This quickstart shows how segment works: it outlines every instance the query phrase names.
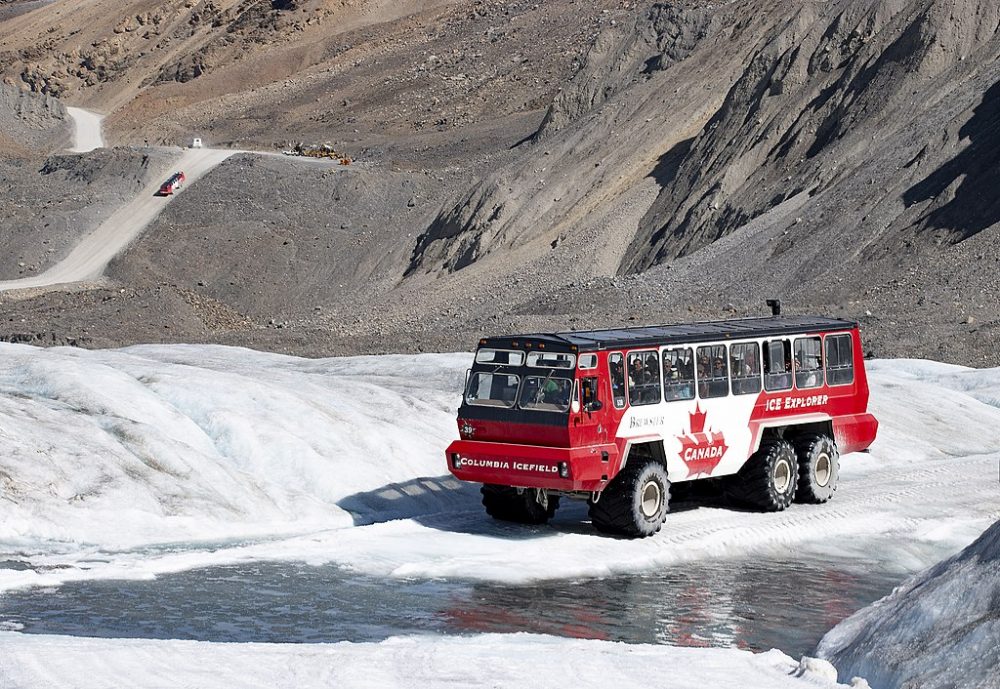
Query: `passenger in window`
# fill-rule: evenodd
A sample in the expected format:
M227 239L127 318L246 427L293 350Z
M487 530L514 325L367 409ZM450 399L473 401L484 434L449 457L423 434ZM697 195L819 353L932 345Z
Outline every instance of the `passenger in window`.
M645 358L646 382L646 386L643 397L645 403L655 403L659 401L659 397L660 375L657 355L651 352Z
M609 368L611 375L611 386L614 403L617 408L623 408L625 405L625 392L624 388L625 384L624 368L621 354L613 354L609 359Z
M559 395L560 387L561 387L557 381L551 378L549 378L545 383L542 389L542 398L544 403L556 403L556 399Z
M783 374L780 378L780 382L781 388L792 388L792 360L789 354L786 351Z
M650 381L658 379L658 373L657 358L655 354L651 353L646 356L645 364L645 368L648 378Z
M632 385L637 387L645 383L646 373L641 360L638 356L633 358L632 362L632 366L629 373L630 377L630 381Z
M796 383L797 387L804 388L816 387L819 383L819 378L817 374L818 368L816 364L816 359L812 359L801 351L796 353L795 359L796 363Z
M727 376L724 359L718 357L714 360L713 364L710 388L710 393L712 397L718 397L728 395Z
M641 358L636 356L631 359L631 365L629 371L629 398L630 404L642 404L642 393L643 387L646 381L646 373Z
M687 358L679 367L679 378L681 381L681 394L684 399L692 399L695 394L693 362L691 358Z
M799 362L799 358L796 358L795 367L795 371L796 387L803 388L810 387L808 372L804 371L803 368Z
M748 360L750 356L749 351L742 360L734 356L732 359L733 393L740 394L750 389L752 382L745 380L752 376L751 367Z
M666 401L678 400L680 396L677 384L675 382L677 375L677 371L673 366L673 362L665 353L663 361L663 381L665 392L665 397Z
M550 388L547 384L544 402L560 407L559 408L569 407L571 386L564 383L561 384L555 381L549 380L553 384Z

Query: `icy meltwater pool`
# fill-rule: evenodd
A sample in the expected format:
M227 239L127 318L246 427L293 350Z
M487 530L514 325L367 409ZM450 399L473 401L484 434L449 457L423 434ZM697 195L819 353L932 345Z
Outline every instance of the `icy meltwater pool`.
M0 596L0 627L26 632L103 637L192 639L221 642L320 642L380 640L392 635L431 632L441 634L520 631L621 641L698 646L733 646L755 650L778 648L794 656L811 652L823 634L844 617L890 591L904 575L851 561L813 561L710 562L686 564L655 573L573 581L563 580L516 586L465 581L386 580L344 571L338 567L272 562L216 567L163 576L149 581L90 581L53 588L16 591Z

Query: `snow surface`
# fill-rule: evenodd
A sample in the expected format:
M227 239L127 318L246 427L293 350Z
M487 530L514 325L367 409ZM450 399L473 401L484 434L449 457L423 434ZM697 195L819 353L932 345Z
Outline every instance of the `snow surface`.
M819 653L845 672L863 676L877 689L997 689L1000 685L1000 521L962 552L911 578L885 598L851 616L828 633L820 644Z
M493 522L483 514L476 487L455 481L446 472L443 450L456 435L455 414L469 354L443 354L310 360L219 346L146 346L104 351L0 345L0 589L55 585L75 579L152 577L159 573L247 560L286 559L339 565L380 576L447 577L515 582L648 571L692 559L822 554L881 559L910 572L962 547L1000 516L997 477L1000 455L1000 369L974 370L922 361L871 362L872 410L882 424L871 453L843 457L840 491L831 503L761 515L705 506L672 514L660 535L640 542L607 538L593 532L582 504L565 505L549 527L520 527ZM655 684L677 687L835 686L819 661L797 663L777 651L756 655L732 649L685 649L532 636L405 637L374 644L280 645L84 639L0 632L0 687L70 686L156 686L501 686Z
M0 569L0 590L86 578L135 578L202 566L262 559L295 559L316 564L332 562L376 575L468 578L514 582L644 571L683 561L731 556L794 556L800 552L868 558L874 553L909 573L963 547L1000 515L996 469L1000 463L1000 370L967 369L921 361L872 362L873 411L882 423L872 453L843 457L841 487L833 501L821 506L797 505L782 513L748 515L734 510L704 507L672 514L660 535L639 542L601 537L589 526L583 504L568 503L550 526L531 528L492 522L482 511L476 486L460 483L447 475L443 450L456 435L455 411L470 354L439 354L311 360L218 346L145 346L108 351L1 344L0 361L0 556L20 562L22 569Z
M569 639L523 634L458 637L395 637L379 643L295 644L217 644L187 641L113 640L26 635L0 631L0 685L7 689L50 687L99 689L184 687L219 688L293 687L297 689L359 688L516 687L670 687L674 689L810 689L843 687L815 670L801 670L798 663L778 650L760 654L734 649L701 649Z

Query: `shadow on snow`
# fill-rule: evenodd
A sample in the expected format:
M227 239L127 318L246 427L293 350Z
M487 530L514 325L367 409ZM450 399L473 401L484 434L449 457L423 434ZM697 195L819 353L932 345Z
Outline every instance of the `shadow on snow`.
M518 540L545 537L561 533L572 533L611 538L617 537L598 532L590 522L587 503L581 500L562 498L558 511L548 525L533 526L495 520L487 515L482 505L479 484L463 482L448 474L435 477L422 477L402 482L390 483L374 490L355 493L340 500L338 506L350 513L355 526L365 526L409 518L425 527L445 532L475 535L486 535ZM676 486L670 509L674 513L705 507L721 507L743 511L740 507L728 503L715 487L690 486ZM669 514L664 528L669 528Z

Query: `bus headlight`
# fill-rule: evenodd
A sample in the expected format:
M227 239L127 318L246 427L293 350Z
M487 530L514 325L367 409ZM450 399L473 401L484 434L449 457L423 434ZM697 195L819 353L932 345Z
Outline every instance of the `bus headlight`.
M451 459L453 468L457 469L461 468L462 459L459 453L451 453Z
M569 468L567 462L559 462L558 466L559 474L561 478L569 478Z

